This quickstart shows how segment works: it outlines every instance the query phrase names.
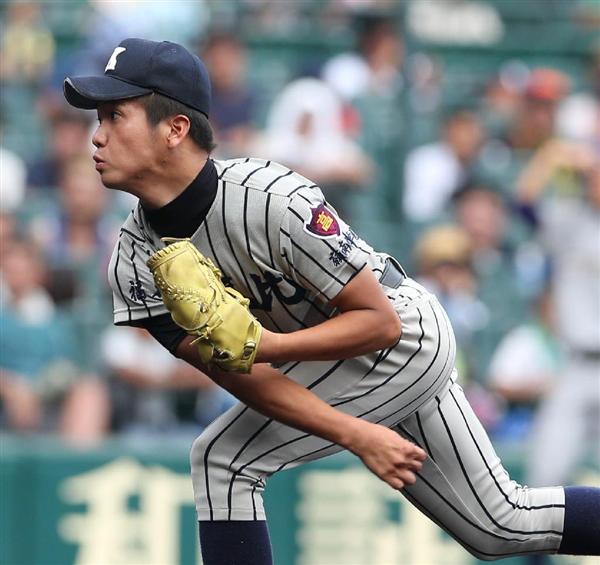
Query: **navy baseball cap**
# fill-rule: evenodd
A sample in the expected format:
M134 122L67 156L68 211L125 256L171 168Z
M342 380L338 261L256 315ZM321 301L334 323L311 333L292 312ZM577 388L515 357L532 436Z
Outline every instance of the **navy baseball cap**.
M86 109L95 109L101 102L133 98L155 92L178 101L209 116L211 96L210 82L207 70L199 58L180 45L169 41L158 42L134 38L130 38L122 41L114 50L106 66L103 76L67 77L64 82L64 93L68 102L75 107Z

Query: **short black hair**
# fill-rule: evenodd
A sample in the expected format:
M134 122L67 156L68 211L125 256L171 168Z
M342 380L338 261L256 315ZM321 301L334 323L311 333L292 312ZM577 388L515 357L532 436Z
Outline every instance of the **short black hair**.
M441 120L443 125L446 126L451 123L465 118L480 121L476 107L465 104L458 105L455 105L445 108L442 114Z
M451 196L451 202L455 205L459 204L465 197L473 193L478 192L487 194L494 198L503 206L509 205L509 201L501 185L493 179L489 178L485 175L477 175L469 177L458 186Z
M215 149L216 145L214 142L214 133L206 115L180 102L158 93L154 92L150 94L139 98L145 110L148 122L154 127L163 120L181 114L189 118L190 124L189 136L198 147L210 153Z

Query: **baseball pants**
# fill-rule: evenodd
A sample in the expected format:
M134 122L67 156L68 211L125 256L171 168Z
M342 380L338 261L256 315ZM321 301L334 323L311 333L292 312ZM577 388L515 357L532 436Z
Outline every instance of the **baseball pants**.
M395 347L358 358L332 362L286 363L280 370L341 411L392 428L427 451L429 455L415 484L400 491L405 497L478 558L489 560L511 555L557 551L561 541L564 515L564 491L561 487L530 489L511 481L456 380L454 365L456 349L454 336L446 314L434 296L425 292L421 286L409 280L393 299L403 324L402 338ZM341 447L270 419L239 403L212 423L194 443L191 453L191 466L198 520L265 520L262 498L266 479L275 472L339 452Z

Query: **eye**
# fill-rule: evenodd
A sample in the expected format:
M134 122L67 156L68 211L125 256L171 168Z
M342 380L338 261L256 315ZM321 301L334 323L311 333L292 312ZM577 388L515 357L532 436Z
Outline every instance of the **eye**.
M109 115L111 120L115 120L118 117L120 117L120 113L117 111L111 111Z

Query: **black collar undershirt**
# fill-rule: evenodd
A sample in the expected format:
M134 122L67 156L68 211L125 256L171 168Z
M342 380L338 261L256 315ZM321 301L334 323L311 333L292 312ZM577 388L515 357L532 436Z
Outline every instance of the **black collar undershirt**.
M149 224L160 237L170 237L185 238L193 235L204 220L216 196L218 185L218 175L213 160L209 158L197 176L185 190L172 201L161 208L149 210L144 207L144 214Z

